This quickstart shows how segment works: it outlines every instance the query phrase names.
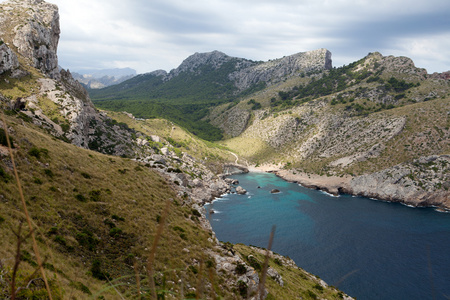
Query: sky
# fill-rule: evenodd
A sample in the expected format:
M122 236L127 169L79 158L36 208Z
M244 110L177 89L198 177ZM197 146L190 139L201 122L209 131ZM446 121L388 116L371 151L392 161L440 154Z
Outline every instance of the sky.
M183 60L196 52L221 51L231 56L263 61L321 48L331 51L334 66L338 67L361 59L369 53L377 51L384 55L405 56L412 58L417 67L426 68L429 73L450 71L450 0L259 0L66 0L47 0L59 6L61 33L58 52L60 66L71 70L123 68L130 67L141 73L162 69L168 71L179 66Z

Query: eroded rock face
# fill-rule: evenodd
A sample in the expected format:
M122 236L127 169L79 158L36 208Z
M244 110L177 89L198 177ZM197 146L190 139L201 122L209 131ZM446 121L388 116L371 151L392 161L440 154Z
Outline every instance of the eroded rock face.
M22 1L13 0L2 3L2 12L1 16L2 22L1 31L6 33L7 40L13 44L16 48L18 53L30 61L31 65L52 78L59 78L58 62L57 55L57 48L59 40L60 31L58 7L55 5L47 3L42 0L26 0Z
M0 74L5 73L3 72L11 71L19 67L19 64L17 56L7 45L3 43L3 44L0 45Z
M414 206L436 206L450 208L450 177L449 173L450 167L450 155L436 156L423 157L409 163L405 163L371 174L355 177L350 183L349 192L353 194L385 200L405 203Z
M239 90L244 90L254 84L262 82L268 83L273 82L277 82L283 78L300 74L312 71L331 69L332 65L331 52L325 49L319 49L311 51L299 53L289 56L263 63L254 65L244 69L234 72L229 76L235 83Z

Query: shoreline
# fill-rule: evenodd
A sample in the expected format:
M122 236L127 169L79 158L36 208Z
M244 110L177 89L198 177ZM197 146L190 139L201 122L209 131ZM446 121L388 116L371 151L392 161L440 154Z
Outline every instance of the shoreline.
M425 193L418 196L420 197L410 197L402 198L387 194L381 194L373 191L371 192L367 191L363 193L355 191L354 181L352 182L356 177L348 175L340 177L336 176L322 176L315 174L311 174L289 170L281 169L280 166L267 164L269 165L247 167L250 172L263 172L272 173L286 181L299 184L307 188L320 190L335 196L339 196L341 194L346 194L356 196L368 197L374 200L395 203L400 203L409 207L414 208L422 207L423 208L433 208L439 212L450 213L450 204L445 199L445 195L439 195L439 193Z

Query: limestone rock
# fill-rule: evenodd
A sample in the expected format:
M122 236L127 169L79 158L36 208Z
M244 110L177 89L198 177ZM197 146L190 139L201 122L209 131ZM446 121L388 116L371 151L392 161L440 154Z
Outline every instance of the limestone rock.
M281 276L276 270L271 267L270 266L267 270L267 275L276 281L280 286L284 286L284 284L283 280Z
M17 56L7 45L2 42L0 40L0 43L3 43L3 44L0 45L0 74L5 73L3 72L11 71L19 67L19 64Z
M399 202L403 202L413 206L436 206L450 208L450 191L448 191L450 179L450 155L422 157L409 163L404 163L382 171L371 174L355 177L350 183L350 187L348 191L353 194L385 200Z
M59 78L60 74L58 68L57 49L60 32L58 6L39 0L25 0L23 1L8 1L1 4L2 10L0 17L2 20L1 32L7 32L8 30L5 25L9 28L13 28L13 32L8 32L8 35L12 33L13 35L8 42L11 42L17 49L18 53L27 59L31 65L52 78Z
M247 192L245 189L240 186L236 187L236 193L242 195L246 194Z

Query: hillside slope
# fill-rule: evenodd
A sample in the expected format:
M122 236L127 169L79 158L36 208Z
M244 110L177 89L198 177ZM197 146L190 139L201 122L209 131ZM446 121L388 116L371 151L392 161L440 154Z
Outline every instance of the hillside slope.
M208 114L208 108L223 103L230 103L243 96L293 76L297 76L302 73L313 72L331 68L331 53L323 48L318 50L301 53L268 62L256 62L241 58L231 57L221 52L217 51L206 53L196 53L189 57L177 68L168 73L164 71L157 71L137 76L118 85L99 90L90 90L90 94L95 104L102 109L121 111L127 111L140 118L166 118L186 128L190 131L205 139L212 140L220 140L222 136L220 131L203 118Z
M410 59L403 57L385 57L378 53L373 53L355 63L307 78L297 77L250 96L233 107L223 105L211 111L210 118L212 123L221 127L230 138L222 143L255 165L272 164L281 168L292 169L291 173L308 173L326 176L365 175L364 179L356 177L350 185L343 184L332 189L335 194L337 190L393 201L400 201L415 205L450 207L449 181L450 127L450 82L446 74L427 74L425 70L416 68ZM390 177L398 167L405 169L396 176ZM413 167L420 161L421 167ZM303 181L298 175L296 181ZM411 165L406 168L400 164Z
M256 298L260 290L267 299L288 293L308 298L340 299L349 297L295 266L290 260L276 256L286 264L270 271L265 288L257 288L263 272L251 266L248 255L261 256L255 249L240 245L238 253L229 243L220 243L215 237L201 207L202 203L233 188L217 173L224 171L224 164L232 155L226 150L200 140L166 120L139 121L126 114L109 115L95 109L86 92L66 70L57 70L56 48L59 36L58 8L41 0L4 1L0 5L0 29L2 36L0 47L0 185L0 298L10 298L43 299L48 297L37 253L43 258L43 266L53 299L130 299L153 298L188 298L239 299ZM280 271L302 279L283 278L289 285L284 287ZM24 196L23 201L15 176L16 165ZM30 220L32 231L22 224ZM31 235L36 236L36 248L32 241ZM9 150L7 134L11 137ZM278 263L271 256L271 264Z

